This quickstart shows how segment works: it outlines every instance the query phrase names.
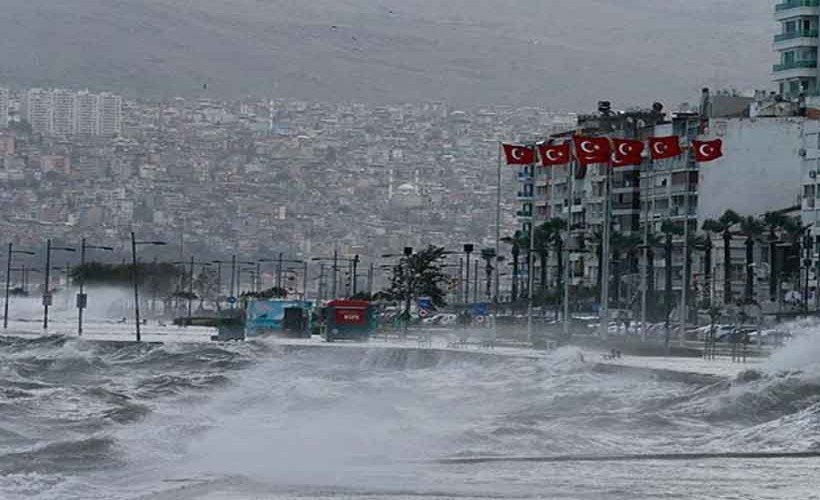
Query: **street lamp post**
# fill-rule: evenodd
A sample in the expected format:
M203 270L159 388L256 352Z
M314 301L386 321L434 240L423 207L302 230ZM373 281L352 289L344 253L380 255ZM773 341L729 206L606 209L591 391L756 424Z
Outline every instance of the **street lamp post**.
M113 251L114 247L104 246L88 245L86 238L83 238L81 242L81 252L79 280L79 291L77 296L76 305L78 309L78 335L82 337L83 329L83 316L84 310L87 306L87 297L84 292L85 272L85 265L86 249L92 249L108 251Z
M137 246L147 245L162 246L166 245L168 243L161 241L137 241L134 233L132 230L131 235L132 263L132 277L134 292L134 306L136 329L136 341L141 343L141 325L140 321L138 274Z
M51 239L47 239L46 252L46 256L44 276L43 306L44 310L43 323L43 329L48 330L48 316L49 308L52 299L50 289L51 251L77 252L74 248L68 247L62 247L52 246L52 242Z
M474 244L464 244L463 249L466 256L466 271L465 290L464 297L465 305L469 304L470 292L469 294L470 286L470 256L474 249Z
M35 252L23 250L13 250L13 243L9 243L8 247L7 264L7 268L5 290L4 319L3 328L7 329L8 324L9 306L10 284L12 265L12 258L14 254L21 254L33 256Z

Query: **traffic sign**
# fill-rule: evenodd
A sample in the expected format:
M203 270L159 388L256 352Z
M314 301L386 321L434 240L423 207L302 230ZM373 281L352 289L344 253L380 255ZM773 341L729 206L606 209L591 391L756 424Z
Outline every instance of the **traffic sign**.
M227 298L227 302L230 304L234 304L237 302L237 298L232 296L231 296Z
M425 309L420 309L418 313L419 317L424 318L428 317L429 313L429 311Z

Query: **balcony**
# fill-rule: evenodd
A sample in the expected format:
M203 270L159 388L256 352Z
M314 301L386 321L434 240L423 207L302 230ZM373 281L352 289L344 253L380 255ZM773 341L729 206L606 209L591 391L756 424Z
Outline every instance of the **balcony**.
M520 201L533 200L534 196L532 192L523 191L517 193L517 199Z
M800 16L814 16L818 14L818 7L820 7L820 1L816 0L787 0L777 4L776 3L774 16L777 21L783 21L783 20Z
M774 41L773 48L777 51L782 52L791 49L796 49L804 47L818 47L818 30L814 29L815 30L800 30L792 32L779 34L774 37Z
M817 73L817 60L798 60L774 65L773 68L774 76L775 80L784 80L796 78L809 78L816 77Z
M796 8L807 7L816 7L820 6L820 0L787 0L775 5L775 11L780 12Z
M774 40L776 42L782 42L799 38L818 38L818 30L800 30L792 32L775 35Z
M785 63L777 64L773 65L773 71L777 72L800 68L817 68L817 60L801 60L799 61L793 61Z

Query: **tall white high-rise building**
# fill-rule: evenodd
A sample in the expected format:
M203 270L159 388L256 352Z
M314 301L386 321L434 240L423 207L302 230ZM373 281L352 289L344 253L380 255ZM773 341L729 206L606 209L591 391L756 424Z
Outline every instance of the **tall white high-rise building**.
M9 90L6 88L0 87L0 128L5 128L8 124L9 96L10 98Z
M37 133L48 135L52 134L52 121L53 109L52 92L48 90L36 88L32 88L27 91L25 95L23 104L24 110L23 114L26 120L31 126L33 131Z
M99 135L111 136L112 135L119 135L121 131L122 111L122 97L118 95L105 92L99 94L98 100L99 112L99 122L98 131Z
M809 94L817 91L818 75L818 26L820 22L820 3L816 0L776 0L775 9L775 18L780 24L780 32L774 38L774 49L778 54L779 62L773 66L773 79L779 86L780 94L787 97L794 97L802 93Z
M76 93L72 91L63 89L54 89L52 92L52 104L53 108L52 115L52 134L59 136L67 136L75 133Z
M78 92L76 96L75 125L75 131L77 134L90 135L99 135L99 99L97 95L86 90Z

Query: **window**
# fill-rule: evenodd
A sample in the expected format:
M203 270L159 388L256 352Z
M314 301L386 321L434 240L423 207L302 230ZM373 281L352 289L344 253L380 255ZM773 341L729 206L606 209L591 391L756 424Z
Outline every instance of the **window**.
M787 21L784 25L784 32L787 33L792 33L796 31L796 22L794 21Z
M794 51L787 51L782 54L784 64L791 64L793 63L795 59L795 55Z

